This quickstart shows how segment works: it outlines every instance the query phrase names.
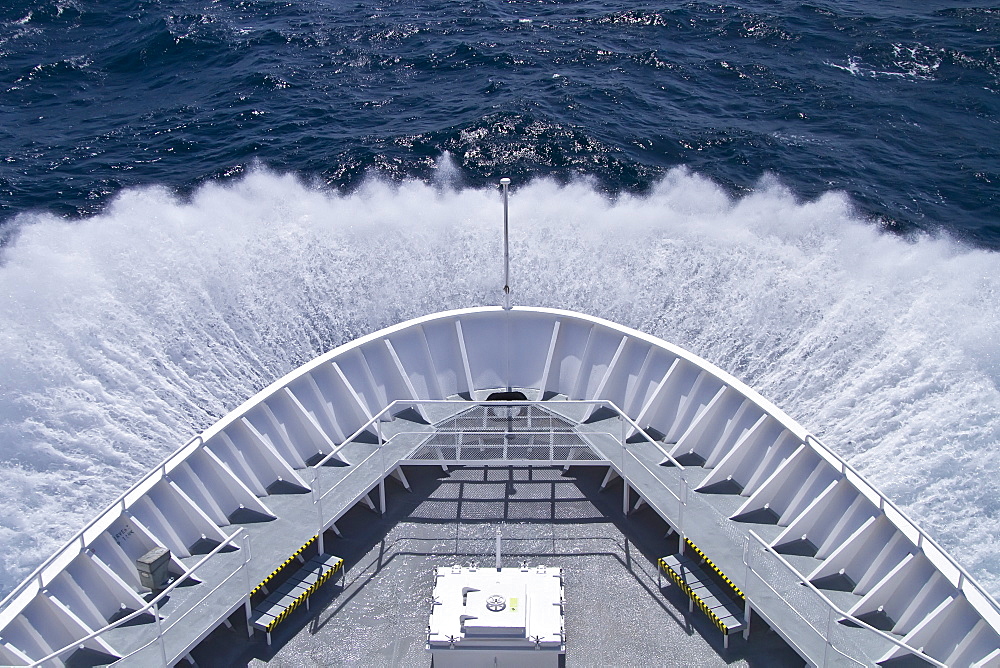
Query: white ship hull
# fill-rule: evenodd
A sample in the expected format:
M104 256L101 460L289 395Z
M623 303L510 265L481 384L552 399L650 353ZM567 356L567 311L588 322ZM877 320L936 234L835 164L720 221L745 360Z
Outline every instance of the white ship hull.
M693 355L654 337L582 314L535 308L482 308L435 314L379 331L327 353L271 385L170 456L19 586L0 606L0 662L13 665L64 665L86 654L92 663L169 664L179 662L213 629L243 609L250 633L262 628L259 587L300 546L324 554L324 538L355 504L384 505L387 476L405 483L408 466L518 465L523 466L583 465L607 467L606 479L623 478L623 511L647 503L681 538L680 544L732 588L732 601L744 614L730 628L745 631L749 619L758 614L808 663L819 665L871 665L913 656L935 666L1000 666L1000 607L952 558L857 473L789 417L735 378ZM134 561L158 545L170 549L174 584L156 596L142 585ZM523 402L480 404L492 391L522 391Z

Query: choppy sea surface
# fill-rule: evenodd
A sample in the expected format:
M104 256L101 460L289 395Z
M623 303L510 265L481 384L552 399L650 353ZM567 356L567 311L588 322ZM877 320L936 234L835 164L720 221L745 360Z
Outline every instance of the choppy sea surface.
M749 383L842 454L943 544L996 595L1000 588L1000 10L969 2L516 2L127 1L15 0L0 7L0 505L0 591L2 595L155 463L265 385L323 351L383 326L433 311L499 302L500 176L510 176L514 302L586 311L654 334L695 351Z

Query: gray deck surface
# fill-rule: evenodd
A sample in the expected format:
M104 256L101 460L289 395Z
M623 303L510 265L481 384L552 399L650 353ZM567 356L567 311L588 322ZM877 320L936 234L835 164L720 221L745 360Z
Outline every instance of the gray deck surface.
M865 630L830 621L830 609L788 572L775 564L755 563L756 570L768 572L771 585L781 585L781 597L792 604L793 612L752 574L753 582L747 582L748 571L743 561L744 536L750 529L770 543L785 527L764 523L736 522L729 519L747 498L736 494L705 493L695 491L708 474L708 469L690 465L684 468L688 484L687 503L680 518L685 535L696 545L744 592L752 587L753 599L770 623L779 623L787 638L793 638L799 649L816 663L833 666L858 664L829 650L818 630L832 629L842 641L841 647L850 647L854 657L874 661L892 648L892 643ZM626 453L622 453L616 441L609 436L607 445L598 440L594 445L628 477L630 483L663 518L678 518L678 503L663 486L677 493L680 489L681 472L676 466L663 466L664 455L653 443L642 441L628 444ZM825 595L847 611L859 599L857 595L848 592L824 591ZM815 558L786 555L786 559L802 573L809 573L821 562ZM614 434L618 429L616 419L590 426L603 426Z
M802 661L763 624L763 640L753 633L749 644L732 637L729 653L722 653L722 634L700 612L687 619L687 598L672 585L656 592L656 559L678 549L677 539L664 539L664 518L683 531L740 589L754 588L753 599L764 612L764 621L778 625L813 662L839 665L816 629L832 629L861 655L878 657L891 646L886 640L833 621L818 597L775 563L758 563L795 612L751 575L743 562L744 535L750 528L769 541L782 529L770 523L736 523L728 519L746 498L736 494L707 494L694 491L709 471L697 466L686 466L687 503L681 515L675 494L680 494L682 472L664 463L663 447L640 439L621 449L622 426L618 418L592 420L578 429L597 457L609 462L630 480L632 503L641 496L650 505L626 518L622 515L623 486L620 478L600 493L604 467L532 468L453 469L450 475L437 466L407 466L407 477L420 483L410 495L396 482L387 482L388 513L384 518L356 503L367 494L378 503L377 482L393 468L393 463L416 452L434 430L412 411L408 417L379 425L384 447L362 441L350 444L342 453L351 466L326 466L299 472L309 485L315 472L318 494L284 484L262 500L278 519L244 523L253 556L248 566L208 596L208 592L244 561L244 550L217 554L197 574L205 584L176 588L162 609L166 644L153 643L123 664L142 665L174 661L229 615L237 630L218 629L194 654L202 665L245 665L253 659L284 665L429 665L422 638L429 610L430 574L434 566L476 559L490 563L495 526L502 523L509 566L525 558L566 568L568 637L567 663L571 665L722 665L743 661L750 665L794 665ZM263 637L247 642L241 608L247 592L317 533L322 523L336 519L344 539L327 532L326 551L346 558L348 591L330 584L314 595L312 612L298 610L272 633L274 648L262 649ZM125 654L154 639L157 625L148 622L111 630L105 638ZM423 407L423 415L437 423L466 408L440 404ZM584 418L586 407L553 403L544 408L577 423ZM803 572L811 572L815 557L787 556ZM846 610L855 594L833 591L829 596Z
M204 584L177 587L161 608L167 662L175 661L182 657L192 642L196 642L241 605L248 591L264 579L291 554L317 534L319 519L313 494L286 484L262 500L275 515L276 519L233 524L233 529L241 527L248 533L253 557L242 572L232 575L233 571L240 568L244 560L242 550L218 553L193 574ZM385 444L383 450L367 458L377 447L359 444L352 447L353 467L324 466L317 469L319 491L337 489L322 502L322 512L326 519L337 517L347 511L379 481L381 471L413 446L413 442L400 441ZM157 629L150 615L147 622L119 627L105 633L104 638L124 656L143 648L121 663L128 665L145 665L162 664L163 651L159 643L147 644L156 637ZM181 561L189 566L196 564L203 555L195 555ZM408 430L422 429L421 425L406 422ZM213 594L208 591L226 580Z
M347 586L329 583L312 596L312 610L298 609L272 633L273 647L267 648L262 634L247 642L243 628L218 630L193 652L199 666L430 666L430 654L424 648L434 567L454 563L492 565L495 528L502 527L504 565L516 565L522 560L559 566L566 570L567 666L802 666L800 658L763 625L754 627L750 643L735 635L727 652L722 649L722 634L702 613L687 614L687 597L666 580L658 592L655 559L677 548L677 540L663 538L666 527L648 507L625 518L621 513L621 482L598 491L604 472L600 468L458 469L445 474L439 467L411 467L406 470L414 491L410 495L394 482L389 488L388 513L383 517L359 506L339 523L345 537L328 542L328 550L347 559Z

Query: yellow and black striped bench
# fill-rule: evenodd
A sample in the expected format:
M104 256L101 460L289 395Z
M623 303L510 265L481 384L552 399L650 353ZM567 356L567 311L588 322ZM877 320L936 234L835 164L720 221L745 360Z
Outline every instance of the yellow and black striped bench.
M703 564L707 566L717 574L731 589L740 599L745 599L743 592L733 583L731 579L727 576L707 557L703 551L687 538L685 538L686 545L699 556Z
M308 609L308 597L333 576L337 571L343 569L344 559L328 554L320 554L306 562L302 567L258 605L254 606L251 621L254 628L265 632L268 646L271 644L271 631L305 601Z
M267 586L269 582L273 580L287 569L294 561L298 560L303 562L305 561L300 555L318 541L318 535L314 535L310 540L297 550L287 559L255 587L251 590L250 595L252 597Z
M728 648L729 635L745 629L744 610L724 592L720 586L713 581L709 577L693 559L682 555L670 555L659 559L659 566L670 578L691 600L690 610L696 604L721 631L724 637L724 647Z

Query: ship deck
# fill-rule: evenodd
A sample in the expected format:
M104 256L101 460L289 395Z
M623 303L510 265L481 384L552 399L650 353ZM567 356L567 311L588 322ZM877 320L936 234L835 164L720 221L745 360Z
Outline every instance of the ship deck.
M0 662L16 665L172 665L187 658L202 665L245 665L256 661L281 665L427 665L424 645L433 567L491 560L493 532L501 527L507 566L525 560L565 569L568 664L787 665L804 660L814 665L997 665L1000 660L1000 607L950 555L844 461L773 405L721 370L665 342L580 314L542 309L472 309L428 316L359 339L311 361L266 389L166 458L0 603ZM312 573L292 573L296 555L309 559L318 551L344 558L343 580L281 598ZM168 547L173 581L155 594L137 573L136 560ZM670 576L677 588L657 576L659 557L690 549L704 564ZM268 633L254 636L247 637L248 621Z
M346 559L346 582L332 582L313 595L310 609L300 608L274 630L270 648L260 633L248 641L243 626L220 627L191 653L200 666L231 665L276 666L351 665L430 666L431 656L424 646L434 567L456 563L493 565L495 528L501 527L503 565L517 565L522 561L563 567L566 580L567 665L758 666L802 666L802 659L757 619L748 642L735 635L726 651L721 634L702 612L688 613L688 597L664 578L659 589L655 560L678 549L677 537L663 538L668 527L648 506L623 516L621 480L600 489L605 470L600 467L513 467L440 469L423 466L406 468L412 492L394 484L387 487L387 512L382 517L359 505L337 522L344 537L327 541L327 550Z
M788 645L789 629L803 628L793 639L809 656L824 656L822 642L812 644L807 620L826 619L829 612L808 594L799 597L794 611L776 601L767 611L784 632L773 633L758 608L752 617L749 641L735 633L725 648L723 635L683 592L657 573L657 560L682 548L664 518L684 522L685 532L739 588L747 587L742 534L728 517L744 502L740 494L694 492L705 471L691 462L683 471L663 458L662 445L637 437L622 449L623 424L616 418L558 398L542 408L473 407L462 401L427 404L380 424L376 442L354 441L349 465L312 466L311 492L286 481L272 487L266 501L276 519L247 517L239 523L247 541L239 551L217 553L194 572L214 593L204 596L201 586L176 588L160 609L173 633L165 633L162 649L153 623L118 628L107 637L133 653L122 664L155 663L162 653L179 659L197 642L188 657L200 666L261 665L430 665L430 654L424 647L434 567L456 564L493 564L495 528L502 529L504 564L538 563L564 568L567 600L567 665L802 665L801 656ZM335 529L323 532L324 550L344 559L345 578L326 585L272 631L270 646L260 631L248 639L243 594L315 535L318 512L336 518ZM771 540L780 529L766 517L742 524ZM758 595L787 596L799 593L792 589L758 589ZM494 411L525 411L512 426ZM389 473L400 460L409 491ZM682 511L676 502L682 486L690 488ZM564 454L537 445L555 439ZM528 457L526 446L512 443L533 443L530 464L513 456ZM842 657L827 656L828 665L840 665ZM866 637L849 626L838 632ZM776 582L784 579L780 570L769 573ZM488 436L477 430L484 424L492 425ZM71 663L87 662L81 653ZM885 645L869 653L884 654Z

